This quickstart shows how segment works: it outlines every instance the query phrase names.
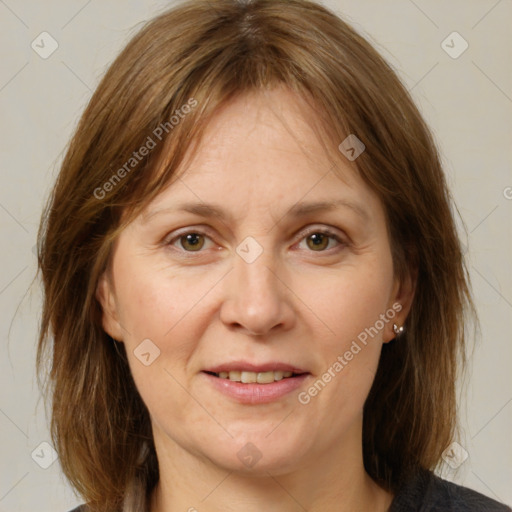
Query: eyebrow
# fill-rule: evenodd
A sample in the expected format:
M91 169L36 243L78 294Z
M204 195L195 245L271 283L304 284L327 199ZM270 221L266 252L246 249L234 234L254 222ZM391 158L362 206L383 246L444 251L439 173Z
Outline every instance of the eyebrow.
M370 218L369 212L360 205L356 203L341 199L316 202L301 202L294 205L286 212L284 216L290 216L298 218L306 216L312 213L323 211L333 211L340 207L348 208L358 215L363 221L368 221ZM219 205L204 203L182 203L170 208L164 208L151 211L143 216L142 222L146 223L152 218L159 215L169 213L186 212L207 218L211 217L216 218L222 221L231 220L232 216L228 213Z

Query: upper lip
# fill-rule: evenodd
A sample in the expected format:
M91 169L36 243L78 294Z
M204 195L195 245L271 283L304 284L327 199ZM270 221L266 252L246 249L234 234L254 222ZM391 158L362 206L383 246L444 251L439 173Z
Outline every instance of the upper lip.
M310 373L305 370L290 364L279 362L270 362L259 364L255 364L245 361L232 361L232 362L220 364L219 365L208 367L202 371L217 373L235 371L245 371L259 373L271 371L290 371L294 373Z

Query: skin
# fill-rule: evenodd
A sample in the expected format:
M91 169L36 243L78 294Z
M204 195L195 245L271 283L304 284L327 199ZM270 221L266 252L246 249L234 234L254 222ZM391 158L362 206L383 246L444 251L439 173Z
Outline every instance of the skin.
M103 307L103 328L114 338L125 343L134 381L150 413L161 478L151 499L151 511L220 511L386 511L394 497L376 484L364 470L362 458L362 409L375 375L382 344L394 339L393 322L403 325L411 303L413 286L395 279L383 205L374 193L368 188L347 159L338 164L336 175L308 121L315 115L297 96L282 88L265 93L252 93L235 99L216 114L196 155L184 163L181 178L170 185L122 232L115 246L110 268L98 282L97 297ZM403 309L306 405L299 403L296 391L269 404L240 404L216 390L200 371L214 365L239 359L255 362L281 361L311 372L298 391L305 391L346 351L361 332L372 325L397 302ZM298 202L316 202L330 199L347 201L363 208L366 218L346 205L296 218L287 212ZM172 210L179 202L216 203L230 215L225 220ZM253 237L264 251L250 264L235 252L247 235ZM149 366L143 365L133 352L148 337L161 353ZM262 457L252 468L243 464L236 454L250 441ZM187 233L205 233L198 238L199 251L182 236ZM328 227L337 238L313 234Z

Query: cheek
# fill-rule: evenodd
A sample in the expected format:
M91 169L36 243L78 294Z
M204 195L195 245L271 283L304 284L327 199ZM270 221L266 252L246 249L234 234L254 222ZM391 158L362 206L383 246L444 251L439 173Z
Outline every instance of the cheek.
M187 367L200 339L201 313L199 301L204 294L203 285L191 286L189 279L187 284L167 271L146 269L138 271L132 267L127 275L132 277L126 280L123 289L118 291L121 297L121 315L126 327L127 334L124 341L130 368L137 388L153 419L162 423L172 409L173 418L177 421L184 421L190 413L189 406L190 398L182 386L187 387L186 374Z
M317 286L318 293L309 294L308 305L321 321L321 330L324 334L321 338L316 340L317 349L322 352L323 370L317 377L318 396L323 395L320 401L334 410L341 410L355 414L361 411L374 379L378 365L382 344L383 333L391 324L393 317L388 310L393 281L391 258L387 259L368 258L366 264L345 269L329 276L329 284ZM336 422L345 420L333 416L329 421ZM315 394L316 390L311 388L311 393Z
M119 305L118 309L120 318L128 332L127 337L128 344L136 343L145 338L162 341L168 339L172 332L200 300L204 293L204 280L185 280L177 276L169 268L144 265L137 266L135 262L121 270L118 280L121 284L118 289Z
M167 265L159 264L139 264L135 258L129 265L119 265L117 279L118 313L125 332L124 342L134 378L141 391L146 387L151 395L151 387L161 390L168 387L172 380L171 375L182 381L190 360L196 350L209 320L204 310L208 292L219 278L211 275L191 275L185 272L178 273Z
M308 304L313 312L320 318L330 334L328 338L333 341L326 345L339 350L345 349L360 336L364 340L364 334L370 329L372 334L371 338L377 342L373 345L379 345L382 338L383 331L388 322L383 323L379 320L389 306L389 301L393 284L393 277L391 259L369 257L367 264L350 267L325 276L325 283L317 283L316 288L310 288ZM320 291L311 294L311 289ZM377 334L374 329L377 322Z

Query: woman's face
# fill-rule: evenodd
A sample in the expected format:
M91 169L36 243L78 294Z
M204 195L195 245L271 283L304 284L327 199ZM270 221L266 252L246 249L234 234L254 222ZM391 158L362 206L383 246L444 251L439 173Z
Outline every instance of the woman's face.
M120 235L113 254L111 278L102 276L97 295L104 308L104 329L114 338L124 342L135 383L151 415L157 451L192 456L224 468L278 474L318 461L324 454L359 452L363 406L375 375L382 344L394 338L392 325L403 323L408 301L395 279L383 208L377 197L357 175L348 159L333 169L308 122L315 114L283 88L267 94L250 94L233 101L215 116L195 157L184 167L184 174L161 193ZM301 375L284 378L290 371Z

